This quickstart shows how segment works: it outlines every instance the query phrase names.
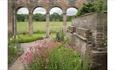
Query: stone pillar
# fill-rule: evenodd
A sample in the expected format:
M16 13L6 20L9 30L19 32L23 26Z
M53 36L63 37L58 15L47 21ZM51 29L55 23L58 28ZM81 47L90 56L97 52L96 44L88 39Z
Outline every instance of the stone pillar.
M32 11L29 11L29 18L28 31L31 36L33 33L33 28L32 19L33 15Z
M97 24L96 31L97 29L96 38L96 48L103 48L104 46L104 25L108 24L107 23L103 21L103 13L98 13L97 16Z
M13 10L13 30L14 40L16 41L17 28L16 19L16 10Z
M67 21L66 11L64 9L63 14L63 31L66 32L67 31L66 27L67 29L67 23L66 19Z
M8 32L11 36L13 33L13 14L12 1L10 0L8 0Z
M49 29L49 20L50 22L49 15L50 15L48 11L46 14L46 37L49 37L50 30Z

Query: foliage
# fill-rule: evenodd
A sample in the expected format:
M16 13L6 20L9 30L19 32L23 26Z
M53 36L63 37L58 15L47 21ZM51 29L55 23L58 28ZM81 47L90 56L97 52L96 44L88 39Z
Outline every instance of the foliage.
M31 35L27 34L21 34L17 35L16 40L18 43L24 43L33 42L34 41L44 39L42 38L46 35L45 34L44 32L37 32ZM9 43L14 43L14 41L13 37L10 37ZM55 33L53 33L52 32L51 37L55 38Z
M24 22L28 19L28 15L26 14L17 14L16 18L17 16L17 21L20 22Z
M36 34L32 34L34 35L29 36L31 35L19 35L19 37L18 42L20 43L24 43L27 42L25 43L30 42L37 40L43 39L43 34L38 34L40 35Z
M54 13L50 15L50 21L63 21L63 15L59 15L58 13Z
M8 48L8 63L9 65L13 63L17 58L17 57L21 55L21 52L19 48L18 49L16 48L15 47L13 43L10 43L9 47Z
M71 49L66 48L62 46L59 48L54 50L49 57L49 61L48 68L50 70L81 70L81 62L80 55L75 52Z
M58 13L54 13L50 15L50 21L59 21L57 22L62 21L63 21L63 14L59 15ZM67 21L71 21L74 17L75 16L67 16Z
M30 65L29 63L29 69L26 70L46 70L44 66L45 64L45 60L41 58L37 58L39 59L35 59Z
M72 19L76 18L74 17L76 16L67 16L67 21L72 21Z
M86 13L95 12L94 4L92 3L86 3L88 4L84 4L78 12L77 15L78 16L84 15Z
M38 40L43 38L44 35L45 37L46 29L46 25L45 27L46 22L33 22L33 28L34 34L32 36L28 35L28 22L17 22L17 33L18 31L17 35L18 33L17 37L17 41L20 43L32 42L33 41ZM51 35L54 39L56 35L55 36L56 32L58 32L63 25L62 22L50 22L49 26L50 24L50 27ZM68 26L72 23L69 22L67 22L67 26ZM11 39L13 38L11 37L8 38L12 40L11 42L13 42L15 41Z
M87 13L96 12L102 12L107 11L107 1L103 0L95 0L97 1L87 3L82 6L79 10L77 14L77 16L79 16L83 15Z
M8 33L8 46L10 43L10 39L13 35L13 33L9 32Z
M107 0L96 0L94 4L94 8L95 7L97 12L100 12L107 11Z
M64 32L62 31L58 32L56 34L56 40L60 42L60 41L64 41Z
M72 50L73 49L69 49L62 46L58 46L60 47L54 49L50 54L48 58L46 59L39 58L35 60L34 61L33 63L29 65L30 70L81 70L81 62L80 55Z
M26 22L18 22L17 25L17 33L18 31L17 35L18 33L17 40L18 42L23 43L30 42L44 38L42 37L45 36L46 32L46 25L45 27L46 22L33 22L33 28L34 34L32 36L28 35L28 30L27 32L28 28L28 23ZM58 32L63 25L62 22L50 22L49 26L50 25L51 36L54 38L57 38L55 36L57 35L55 35L57 31ZM67 26L68 26L72 23L69 22L67 22Z
M31 35L27 34L19 34L21 35L17 35L16 40L18 43L25 43L34 41L38 40L43 39L44 34L35 34ZM14 42L14 39L12 37L11 42Z
M33 20L36 21L45 21L46 18L44 14L42 14L38 13L40 14L36 14L33 16Z
M50 21L59 21L57 22L62 21L63 21L63 14L54 13L50 15ZM34 14L33 17L33 21L37 21L41 22L42 20L42 22L45 21L46 21L46 15L42 14L38 13L40 14ZM20 22L24 22L28 20L29 15L27 14L17 14L16 18L17 16L17 21ZM68 16L67 21L72 21L70 20L74 17L72 16Z

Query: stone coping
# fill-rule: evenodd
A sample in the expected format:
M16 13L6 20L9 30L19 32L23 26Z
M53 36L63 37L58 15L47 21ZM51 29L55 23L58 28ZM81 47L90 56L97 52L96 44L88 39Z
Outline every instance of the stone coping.
M77 36L77 37L86 42L87 39L84 37L76 33L73 33L73 35Z
M91 52L94 54L107 54L107 51L103 51L93 50Z

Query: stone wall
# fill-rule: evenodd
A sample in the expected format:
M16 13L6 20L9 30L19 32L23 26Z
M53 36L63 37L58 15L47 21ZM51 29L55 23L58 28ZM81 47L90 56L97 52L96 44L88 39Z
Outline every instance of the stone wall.
M73 25L79 28L84 28L89 29L96 30L97 18L97 13L91 13L78 17L74 19L73 20Z
M89 56L92 62L91 63L91 70L106 70L107 68L107 47L106 49L107 45L106 41L107 39L107 13L105 12L102 13L91 13L78 17L74 19L73 18L72 24L72 28L73 26L76 30L73 31L75 32L70 33L69 40L70 38L70 43L72 43L73 44L75 49L79 52L80 52L81 56L84 57L86 55L88 55L88 58ZM99 61L100 60L102 61Z
M84 15L80 17L78 17L72 21L72 26L76 27L76 34L82 36L80 37L86 38L86 34L87 30L90 30L92 34L92 37L94 40L95 45L97 43L95 42L99 40L96 40L99 34L100 33L101 33L100 36L102 33L103 37L103 38L107 36L107 16L106 12L104 13L91 13ZM100 45L99 47L101 47Z

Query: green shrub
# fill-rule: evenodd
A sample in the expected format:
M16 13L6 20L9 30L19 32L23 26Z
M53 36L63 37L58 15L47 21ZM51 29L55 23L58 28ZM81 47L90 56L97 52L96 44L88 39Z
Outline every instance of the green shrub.
M71 49L65 48L66 47L61 47L59 48L54 50L49 57L49 59L48 70L81 70L81 62L80 55L75 52Z
M30 65L29 63L29 68L26 69L28 70L46 70L45 67L45 63L46 63L44 59L43 58L39 58L34 60L33 61Z
M35 34L31 35L25 34L19 34L18 36L17 34L16 41L19 43L24 43L33 42L34 41L43 39L44 34ZM13 41L15 41L12 37L10 42L13 43L15 42Z
M33 42L34 41L43 39L44 35L45 37L45 32L37 32L31 35L27 34L25 34L25 33L17 35L16 37L16 41L19 43L24 43ZM14 43L15 42L13 38L14 37L9 37L9 44L12 43ZM52 32L51 37L55 38L55 33L53 33Z
M64 34L61 30L60 32L57 32L56 35L56 40L60 42L63 41L64 41Z
M8 63L9 65L13 63L18 57L21 53L20 54L21 51L13 46L13 43L11 47L10 45L8 48Z
M17 39L19 43L25 43L34 41L38 40L43 39L43 34L35 34L31 35L19 35L18 39Z
M29 67L30 70L81 70L81 62L80 55L72 50L73 49L69 49L62 46L61 46L57 48L52 51L47 59L41 58L34 60L33 63L30 64Z
M24 14L16 14L17 21L22 22L23 22L27 20L28 15Z

